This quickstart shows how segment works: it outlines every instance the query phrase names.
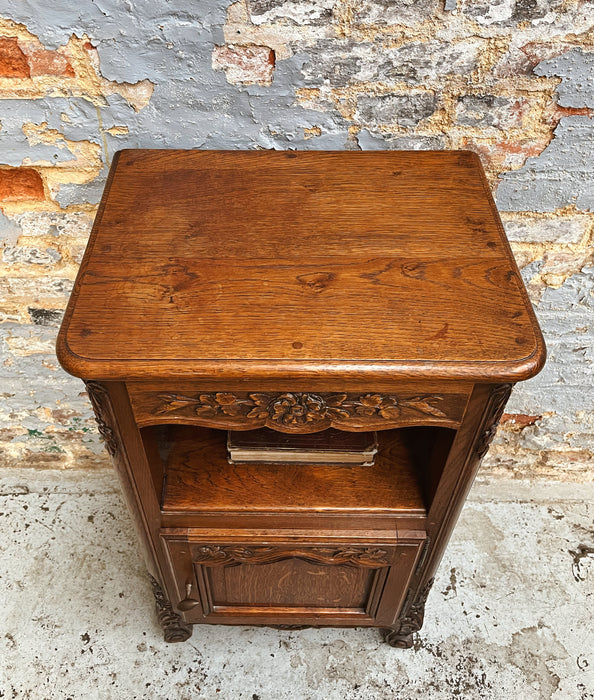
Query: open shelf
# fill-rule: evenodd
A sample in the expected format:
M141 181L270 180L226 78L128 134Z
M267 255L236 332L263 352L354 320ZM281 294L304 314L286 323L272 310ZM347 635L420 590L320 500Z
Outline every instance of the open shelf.
M425 482L426 465L425 453L432 453L437 435L448 429L436 429L430 433L411 428L382 431L378 433L379 450L373 466L359 466L316 464L303 465L253 464L228 464L225 431L193 426L161 425L141 430L148 453L161 462L163 475L161 500L163 513L262 512L289 513L342 512L362 512L425 515L427 486Z

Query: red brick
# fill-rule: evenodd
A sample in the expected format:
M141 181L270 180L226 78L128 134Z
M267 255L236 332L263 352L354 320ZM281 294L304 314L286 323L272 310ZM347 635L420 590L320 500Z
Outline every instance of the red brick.
M275 52L267 46L250 46L246 47L240 46L233 47L227 46L215 46L212 56L212 65L214 69L225 70L228 82L235 84L256 84L269 85L272 81L275 63Z
M30 77L30 69L25 55L19 46L16 37L0 37L0 77L26 78Z
M23 45L23 49L29 62L31 76L49 75L53 75L69 77L74 77L75 73L70 62L66 56L58 52L44 49L31 44Z
M0 201L22 201L41 200L45 199L45 195L43 181L38 171L30 168L10 168L6 169L0 169Z
M533 425L542 418L542 415L512 414L504 413L501 419L501 424L521 430L528 426Z
M461 147L478 153L481 157L484 167L488 170L498 170L522 167L528 157L538 157L550 142L553 129L551 128L549 138L542 136L537 140L532 139L524 140L501 140L491 144L478 144L471 138L462 139Z
M557 41L553 42L533 41L514 49L504 54L494 70L494 76L501 78L512 78L522 75L533 76L533 70L536 65L542 61L553 58L572 49L574 45L566 41L561 42Z
M594 109L587 107L567 107L556 105L554 107L553 117L556 123L563 117L572 116L588 116L590 119L594 114Z

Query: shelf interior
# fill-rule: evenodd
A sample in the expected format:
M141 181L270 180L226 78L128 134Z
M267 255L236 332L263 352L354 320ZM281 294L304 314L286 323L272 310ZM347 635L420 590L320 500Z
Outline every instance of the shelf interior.
M451 430L438 427L427 432L412 427L378 432L379 450L373 466L360 466L320 464L228 464L225 431L194 426L162 425L141 429L149 460L160 463L152 472L163 474L161 500L163 513L256 512L279 513L302 512L368 512L425 515L428 490L426 482L428 455L435 451L434 446L443 439L443 434L454 434Z

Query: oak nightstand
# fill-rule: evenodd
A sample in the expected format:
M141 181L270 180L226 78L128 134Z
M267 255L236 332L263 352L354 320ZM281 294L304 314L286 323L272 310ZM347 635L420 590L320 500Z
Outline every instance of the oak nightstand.
M105 444L112 456L141 539L167 641L184 641L195 623L291 626L373 626L385 628L388 643L410 647L412 633L421 628L425 601L443 551L480 462L492 438L513 384L537 374L545 360L544 344L476 154L468 152L241 152L128 150L116 155L58 341L58 358L67 371L85 380ZM229 464L226 449L226 430L251 430L263 427L292 434L327 430L377 431L379 450L372 466L336 464Z

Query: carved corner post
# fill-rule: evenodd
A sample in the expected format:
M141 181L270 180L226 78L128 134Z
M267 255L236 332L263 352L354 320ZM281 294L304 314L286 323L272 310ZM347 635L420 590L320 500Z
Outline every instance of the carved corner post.
M125 390L121 385L115 386L89 380L85 385L93 408L99 431L119 477L128 509L131 513L138 537L142 543L156 604L158 622L163 629L166 642L186 641L192 633L191 625L185 624L180 615L176 613L157 579L161 576L155 543L148 534L151 528L139 526L151 520L147 505L150 501L145 492L142 496L140 491L148 488L135 473L134 466L120 434L120 426L126 424L121 415L126 409L124 398ZM111 394L115 395L115 402L121 403L119 416Z
M413 644L412 635L421 629L424 619L424 614L426 601L434 581L433 577L414 595L410 596L405 602L402 613L394 626L388 629L384 630L384 640L391 646L398 648L410 648Z
M384 640L392 646L399 648L410 648L413 644L413 634L421 629L424 619L425 604L435 579L434 574L463 504L466 494L471 486L481 461L486 454L495 435L505 407L514 385L507 383L495 385L486 399L472 445L465 452L467 456L456 483L447 502L453 505L448 513L444 513L441 523L434 533L430 528L426 546L418 564L406 598L399 616L394 625L384 631ZM451 453L455 452L454 445Z
M87 381L85 384L88 396L93 409L99 432L104 442L106 449L113 460L119 458L120 448L113 425L116 423L113 417L113 412L107 388L103 384L93 381Z
M475 468L478 468L480 462L486 454L493 439L494 439L497 429L513 387L511 383L497 385L492 391L485 412L479 436L475 442L471 459Z
M157 619L164 632L164 641L168 643L184 642L192 636L192 625L184 622L179 614L174 611L170 601L166 597L160 585L156 579L149 575L155 599L157 616Z

